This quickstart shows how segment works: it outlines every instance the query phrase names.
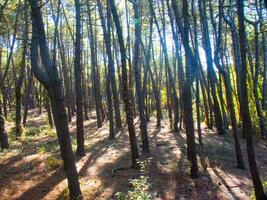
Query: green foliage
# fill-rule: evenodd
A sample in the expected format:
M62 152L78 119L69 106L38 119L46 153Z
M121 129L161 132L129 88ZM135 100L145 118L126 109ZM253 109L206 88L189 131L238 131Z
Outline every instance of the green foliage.
M45 163L50 169L54 170L62 166L63 164L62 160L60 160L51 155L49 156L45 159Z
M97 184L100 182L96 179L90 179L90 183L88 185L88 182L85 183L83 182L80 183L81 189L83 195L83 199L90 200L94 200L104 191L104 187L100 184ZM60 192L61 193L57 195L56 200L70 200L69 191L70 190L66 187L65 189ZM87 186L89 185L89 187Z
M46 146L43 145L39 147L38 150L39 155L40 154L44 154L48 152L49 151Z
M9 138L11 141L15 141L16 139L16 126L13 126L8 133L9 134ZM21 137L23 137L25 133L25 129L21 124L20 129L20 133Z
M116 199L119 200L148 200L153 198L151 194L149 192L149 188L150 184L148 182L148 176L149 164L149 160L144 160L139 162L141 175L138 179L134 179L130 180L130 184L131 182L132 189L127 192L128 193L120 192L116 193Z
M43 127L41 128L27 128L24 134L26 137L31 136L41 136L39 135L46 136L55 136L56 134L55 130L51 128L47 127Z
M40 135L41 131L41 129L39 128L27 128L24 134L25 136L26 137L31 136L35 136Z
M167 105L167 92L166 88L163 88L161 91L161 100L163 105Z
M56 200L69 200L70 199L69 196L69 192L68 188L65 188L56 198Z

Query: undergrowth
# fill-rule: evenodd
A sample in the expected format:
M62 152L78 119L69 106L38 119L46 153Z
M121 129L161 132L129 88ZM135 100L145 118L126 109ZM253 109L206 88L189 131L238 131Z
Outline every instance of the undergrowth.
M117 192L116 195L116 199L119 200L149 200L154 198L155 194L151 195L149 191L150 187L150 185L148 181L148 176L150 161L148 160L143 160L139 162L140 168L140 177L136 179L130 179L130 183L132 188L128 191L126 193L122 192Z
M81 189L83 195L83 199L86 200L94 200L98 199L98 198L104 190L104 188L99 180L95 179L90 179L90 180L86 182L82 182L80 183ZM64 190L63 189L59 195L57 195L56 200L71 200L69 194L69 189L66 187Z
M263 188L265 192L266 195L267 193L267 179L265 178L266 179L262 179ZM254 189L250 192L249 198L250 197L251 200L256 200L255 192Z
M52 155L51 155L47 157L44 161L47 167L51 169L52 170L54 170L62 166L63 166L63 161L59 159L58 159Z

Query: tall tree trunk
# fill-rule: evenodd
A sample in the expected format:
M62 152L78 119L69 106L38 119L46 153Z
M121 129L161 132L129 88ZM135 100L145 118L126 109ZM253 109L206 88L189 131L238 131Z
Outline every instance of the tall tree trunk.
M263 4L262 0L260 2L259 20L260 24L260 28L262 40L263 50L263 66L264 64L263 70L263 74L262 91L262 108L265 112L267 108L266 98L267 100L267 36L266 29L264 29L263 9Z
M258 24L255 24L254 29L255 27L255 73L253 79L253 90L255 101L259 124L261 133L261 137L264 138L265 138L265 128L263 114L261 105L258 92L259 74L260 67L259 52L259 39Z
M133 109L132 104L130 100L130 92L128 86L127 74L126 59L126 52L124 44L122 28L120 23L119 18L114 0L108 0L107 3L110 3L111 10L115 25L117 31L119 46L120 46L121 60L122 68L121 66L122 74L122 88L123 96L125 107L127 126L128 124L128 129L130 137L131 150L132 158L132 166L135 167L137 166L137 159L139 159L138 147L137 144L133 120Z
M88 18L89 26L89 30L88 34L90 42L91 58L92 71L93 85L94 94L95 106L97 117L97 124L99 128L102 127L102 119L103 115L101 118L101 100L99 84L99 80L97 66L95 43L95 36L93 33L92 19L91 14L89 0L86 1L87 5Z
M240 169L245 169L243 158L238 135L237 124L233 98L233 91L230 79L230 77L229 73L226 68L225 65L223 58L222 36L222 32L223 26L222 22L223 18L223 1L219 0L219 21L218 26L213 22L212 22L216 40L216 48L214 52L214 60L215 64L223 78L224 83L225 87L225 91L228 108L230 113L230 117L231 121L233 134L235 145L235 151L236 155L237 167Z
M75 45L75 56L74 61L75 81L76 101L76 112L77 118L76 122L77 132L77 149L76 154L81 157L85 155L84 145L83 114L83 102L82 81L82 76L81 55L81 9L80 0L75 0L76 21L76 35L75 40L76 38Z
M50 128L54 128L53 116L52 115L51 107L49 99L47 92L45 92L44 96L44 100L45 108L47 112L48 117L48 121Z
M139 60L140 58L141 36L140 22L139 13L139 7L138 2L139 1L135 0L133 2L134 13L135 25L135 37L133 67L134 65L134 71L136 88L138 103L140 121L140 125L142 140L142 144L143 152L145 153L149 153L149 145L146 120L145 112L144 99L143 92L141 84L141 73L140 64Z
M254 147L252 134L253 132L250 114L248 104L247 81L247 75L246 52L245 41L246 33L245 35L244 13L244 4L243 0L239 0L238 2L237 0L238 19L239 31L238 29L239 35L240 52L241 58L241 69L240 73L241 77L241 91L242 105L243 109L241 109L243 128L244 135L246 136L247 146L247 150L249 165L255 191L255 195L257 200L267 199L267 197L264 193L263 187L259 174L255 157Z
M197 123L198 137L199 145L203 148L202 132L201 129L201 122L200 107L200 98L199 83L199 77L197 77L196 80L196 101L197 117Z
M25 100L24 109L23 122L23 126L26 126L26 124L28 113L29 106L30 96L32 88L33 77L32 72L28 69L29 70L28 75L28 84L26 90L25 88L26 92Z
M61 151L61 155L63 159L68 181L68 185L70 194L70 199L82 199L82 194L80 188L74 157L71 144L68 125L67 116L64 104L64 96L62 92L62 86L58 76L57 68L50 58L45 32L43 20L40 8L36 0L30 0L29 2L31 7L32 21L32 31L31 54L31 59L32 69L34 74L39 81L44 85L48 92L49 97L51 102L52 110L54 120ZM45 71L38 66L38 44L39 46L42 63L45 69Z
M155 11L153 7L153 2L150 0L149 0L150 10L157 28L158 34L160 38L160 43L163 49L163 53L165 65L166 69L168 74L169 80L172 96L174 103L174 117L173 128L175 132L179 132L178 124L179 122L179 102L177 94L175 85L172 74L171 70L168 56L168 52L166 44L165 21L163 17L163 28L161 32L161 30L156 16ZM163 30L163 34L162 32Z
M136 107L135 103L134 86L134 70L132 65L131 43L130 26L130 19L128 7L127 0L125 0L125 5L126 17L127 35L127 44L126 48L128 51L128 57L129 75L129 88L130 94L129 92L130 98L130 100L132 103L134 118L136 117Z
M197 60L194 56L189 44L189 23L188 4L187 0L183 0L183 7L182 7L184 19L184 23L182 25L181 19L179 15L179 9L176 1L172 0L172 6L174 13L175 18L183 43L186 55L186 80L184 85L182 97L184 102L183 107L184 113L184 120L186 129L187 141L187 153L188 159L191 163L190 176L194 178L198 177L198 171L197 156L195 144L194 125L193 117L192 100L192 95L191 88L194 78L195 74L198 69L198 64Z
M15 117L16 127L16 136L17 138L21 136L22 132L21 117L21 95L22 97L21 91L23 80L25 75L26 61L27 52L28 34L28 10L27 1L25 0L24 3L24 20L25 20L23 36L23 47L21 64L18 78L15 74L15 89L16 113Z
M66 99L66 104L68 116L68 122L71 122L72 114L72 100L71 89L70 85L71 85L68 71L67 67L68 67L67 65L65 55L66 57L65 46L62 40L63 39L62 28L62 21L60 21L60 29L59 34L57 34L58 47L61 61L63 76L64 84L64 88Z
M115 118L116 128L118 129L122 127L121 116L119 106L119 101L117 88L116 83L115 70L114 65L114 61L112 56L111 41L111 33L110 35L111 29L111 15L109 7L107 10L107 21L105 24L105 20L104 18L102 5L100 1L99 0L97 1L102 28L103 30L105 43L107 55L108 57L108 74L110 74L110 83L112 92L115 114Z
M148 48L147 53L146 51L143 42L141 43L142 45L145 58L146 62L145 63L146 70L147 70L149 74L151 79L154 96L155 100L156 108L157 115L156 113L157 122L157 125L155 126L160 127L161 125L162 113L160 96L158 88L153 75L150 64L151 50L153 44L152 43L153 24L153 18L154 17L150 16L150 32ZM145 88L145 85L144 86Z
M110 82L111 84L111 74L108 72L106 72L106 90L107 98L108 110L109 126L109 139L111 140L115 139L115 134L113 118L113 114L112 101L111 86Z
M220 107L219 102L217 97L216 86L216 80L217 82L216 74L214 70L213 63L211 48L209 33L208 24L206 14L206 0L199 0L199 9L201 18L203 34L203 40L206 58L207 62L208 78L211 88L211 92L213 100L214 105L213 106L215 118L216 126L217 129L219 134L223 134L225 133L223 121Z

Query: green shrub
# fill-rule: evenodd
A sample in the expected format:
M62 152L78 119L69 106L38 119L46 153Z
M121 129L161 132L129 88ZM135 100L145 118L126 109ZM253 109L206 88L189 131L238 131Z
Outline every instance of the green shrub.
M41 130L40 128L27 128L25 132L24 133L25 137L31 136L35 136L40 134Z
M70 199L69 196L69 192L68 188L65 188L62 192L61 191L59 195L57 195L56 200L69 200Z
M43 145L39 147L38 150L39 155L40 154L44 154L48 152L48 150L46 146Z
M45 163L50 169L54 170L62 166L63 164L62 160L60 160L51 155L49 156L45 159Z
M51 128L47 127L42 127L38 128L40 127L36 128L34 127L32 128L27 128L24 132L24 136L27 137L40 136L38 135L47 136L55 136L56 134L55 130Z
M149 189L150 184L148 182L149 161L150 160L145 160L140 162L139 161L140 166L140 170L141 174L140 178L130 180L130 182L132 187L131 191L130 189L127 193L120 192L116 193L116 199L119 200L148 200L153 198L151 194L150 196Z

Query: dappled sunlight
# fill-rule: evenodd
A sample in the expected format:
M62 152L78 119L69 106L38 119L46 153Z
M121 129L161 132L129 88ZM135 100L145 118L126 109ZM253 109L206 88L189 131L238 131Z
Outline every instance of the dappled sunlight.
M182 198L189 199L246 199L251 189L250 175L248 170L240 170L235 167L235 158L232 154L233 144L233 140L230 135L220 136L213 130L203 129L203 134L204 150L199 149L199 178L193 180L189 176L189 164L186 158L186 136L183 130L178 133L171 131L168 124L164 120L160 128L156 128L155 118L151 118L151 122L148 123L148 129L150 141L150 152L147 156L150 161L147 177L150 185L149 192L159 199L177 199ZM35 198L49 200L58 197L63 198L67 193L67 183L62 165L57 164L57 158L60 162L60 153L56 138L49 135L38 135L38 137L32 136L28 140L20 140L21 150L17 151L14 149L4 153L4 157L0 160L0 176L5 185L1 185L0 190L5 197L11 195L16 199L28 199ZM139 170L132 169L129 148L129 140L126 126L116 131L116 136L115 140L109 140L108 122L105 122L101 128L97 128L96 118L91 118L84 123L85 141L86 156L76 159L76 164L80 179L81 187L86 200L115 198L115 194L119 192L126 192L131 189L130 179L137 179L140 175ZM76 129L74 118L70 124L72 143L75 144L76 140L75 128ZM139 126L139 119L135 118L135 124L138 144L141 145ZM261 152L257 155L262 157L265 143L260 143L256 150ZM259 170L263 172L266 167L265 163L265 157L260 160ZM241 140L243 152L245 142ZM20 185L21 181L24 182L23 186ZM49 167L48 163L54 162ZM46 162L48 158L52 161Z

